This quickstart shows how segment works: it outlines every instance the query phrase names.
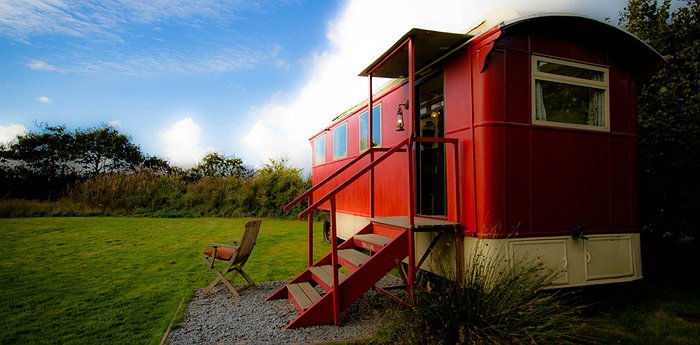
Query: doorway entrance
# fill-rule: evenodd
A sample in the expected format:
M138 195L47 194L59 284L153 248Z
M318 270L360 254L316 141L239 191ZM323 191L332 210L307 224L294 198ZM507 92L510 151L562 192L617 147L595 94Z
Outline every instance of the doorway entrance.
M421 215L440 216L446 216L445 150L444 143L417 143L416 152L417 213ZM416 107L416 137L444 138L444 82L443 73L439 72L428 76L416 83L416 92L418 103Z

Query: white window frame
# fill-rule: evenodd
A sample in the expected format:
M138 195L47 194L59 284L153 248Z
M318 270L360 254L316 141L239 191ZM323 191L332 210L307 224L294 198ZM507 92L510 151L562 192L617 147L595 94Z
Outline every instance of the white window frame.
M532 124L538 125L600 131L610 131L610 126L609 82L609 69L604 67L541 56L536 55L532 55L531 60L531 118ZM603 90L604 112L603 116L604 126L576 124L543 120L537 119L536 108L536 80L540 80L576 86L580 86ZM553 63L577 68L586 69L603 73L603 80L601 81L572 77L538 71L538 61Z
M363 115L367 114L368 124L367 122L368 128L369 133L369 116L371 116L369 112L366 111L359 114L358 119L358 144L359 152L363 152L367 150L370 146L369 145L370 141L367 148L362 148L361 143L362 145L362 141L361 124ZM378 121L379 119L379 143L375 146L371 147L382 147L383 138L382 133L382 120L381 103L377 103L372 109L373 113L375 109L379 108Z
M348 156L348 125L347 121L344 121L336 126L332 129L333 137L333 159L335 160L344 158ZM336 136L335 134L337 130L345 125L345 151L344 155L340 156L336 156Z
M314 165L319 165L325 163L326 159L326 141L325 134L327 133L322 133L317 137L315 138L313 142L314 142L313 153ZM323 151L321 155L317 154L319 149L319 146ZM319 141L323 140L323 145L319 145Z

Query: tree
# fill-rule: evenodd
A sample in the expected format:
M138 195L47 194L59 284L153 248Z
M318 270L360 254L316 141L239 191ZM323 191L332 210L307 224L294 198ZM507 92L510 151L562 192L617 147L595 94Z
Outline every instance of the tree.
M38 131L25 134L3 148L2 153L4 170L7 178L3 187L4 195L15 196L19 195L33 197L57 197L64 191L66 184L70 183L76 179L79 173L75 161L76 148L74 139L71 133L67 131L65 125L53 126L43 123L37 123Z
M152 172L157 175L177 175L182 174L182 169L175 167L171 166L167 161L161 158L154 156L146 156L143 161L140 168L142 170L148 170Z
M212 152L203 157L200 163L191 170L188 175L191 180L199 180L205 177L229 177L246 178L251 176L254 174L254 170L244 165L242 160L240 158L232 157L227 157L221 154L214 152Z
M100 127L69 131L65 125L50 125L46 123L37 123L38 130L29 132L8 145L1 147L3 181L1 195L5 196L31 198L53 198L60 197L70 185L83 178L101 173L122 171L126 169L136 169L141 166L144 159L139 147L131 143L129 138L110 126L104 125Z
M667 62L641 89L638 102L639 126L640 202L641 223L644 229L656 235L686 241L697 239L700 222L697 212L700 208L700 132L700 55L700 5L698 0L688 0L685 5L671 13L671 0L658 3L653 0L631 0L621 14L620 25L649 44L664 56Z
M82 164L83 172L89 175L96 175L100 173L109 173L121 171L125 169L129 169L134 170L143 162L144 158L139 147L131 143L131 139L127 136L118 132L116 129L108 125L102 125L102 127L88 128L83 130L77 129L74 134L75 146L79 150L76 154L76 161Z
M309 188L311 187L311 178L306 179L302 176L301 169L289 166L289 160L285 157L277 159L269 159L269 163L264 164L259 170L253 181L255 189L254 193L256 200L254 201L259 215L263 215L280 217L284 215L282 208L289 202ZM289 211L292 214L298 213L307 206L305 202L302 202Z

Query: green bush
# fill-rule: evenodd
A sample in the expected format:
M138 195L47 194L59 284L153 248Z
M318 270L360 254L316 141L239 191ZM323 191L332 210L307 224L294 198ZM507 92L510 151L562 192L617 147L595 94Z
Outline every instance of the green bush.
M303 201L289 212L283 212L282 207L312 186L309 178L302 177L301 169L290 167L285 158L277 160L272 160L253 174L225 176L205 176L192 180L180 174L162 174L149 170L103 174L98 174L75 184L65 197L52 201L45 201L9 199L0 199L0 217L51 216L93 216L97 215L114 216L130 215L165 218L214 216L221 217L262 217L293 218L308 205Z
M112 213L149 214L165 208L173 208L184 193L185 186L177 176L158 175L148 171L129 174L127 173L100 174L77 184L67 198L75 202L95 208L101 209L106 213Z
M383 330L380 342L414 344L554 344L580 343L588 339L583 332L590 329L578 314L585 308L576 304L571 292L545 290L556 278L557 274L536 260L522 259L508 264L501 255L487 256L487 246L481 241L471 255L471 264L465 269L463 281L443 278L455 275L440 266L436 269L443 277L436 275L430 279L429 289L417 291L415 309L408 313L387 329Z

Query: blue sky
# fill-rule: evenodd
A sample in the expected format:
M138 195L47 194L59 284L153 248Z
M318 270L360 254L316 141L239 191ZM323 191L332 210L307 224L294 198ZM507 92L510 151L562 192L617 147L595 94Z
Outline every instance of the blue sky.
M148 154L160 156L179 166L191 166L207 152L214 151L243 158L247 164L255 166L281 156L288 156L295 166L308 168L311 156L307 140L311 135L326 126L333 117L365 97L366 81L356 75L411 27L460 32L491 11L502 8L530 11L578 12L600 19L610 17L614 24L626 1L614 0L479 1L355 0L340 1L164 0L102 0L90 1L34 0L0 0L0 141L6 141L27 130L35 130L34 121L66 125L70 128L96 126L109 122L128 136Z

